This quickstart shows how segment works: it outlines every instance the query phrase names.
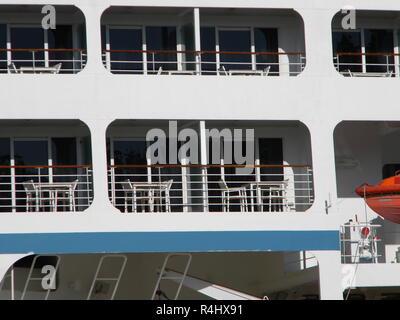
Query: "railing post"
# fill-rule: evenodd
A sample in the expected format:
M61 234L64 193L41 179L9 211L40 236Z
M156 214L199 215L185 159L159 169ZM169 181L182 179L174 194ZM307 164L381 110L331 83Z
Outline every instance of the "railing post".
M201 163L202 166L201 169L202 182L203 212L205 212L209 210L208 196L208 185L207 168L206 166L208 162L207 155L207 138L205 122L204 120L199 122L200 128L200 141Z
M35 60L35 51L32 51L32 57L33 71L35 74L35 63L36 65Z
M386 55L386 64L387 68L386 72L389 73L389 57L390 56Z
M110 167L109 169L110 175L111 191L112 201L111 201L114 206L115 206L116 202L115 201L115 193L116 195L115 186L115 169L114 167Z

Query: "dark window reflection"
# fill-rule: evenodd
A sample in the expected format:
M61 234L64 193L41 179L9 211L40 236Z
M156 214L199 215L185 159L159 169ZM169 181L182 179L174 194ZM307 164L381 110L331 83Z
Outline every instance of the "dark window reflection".
M147 50L176 51L177 40L176 35L176 27L158 27L152 26L150 27L146 27L146 36ZM148 68L149 72L157 72L160 67L164 70L177 70L177 53L163 52L161 53L148 53L147 56L148 64Z
M278 53L278 36L277 29L271 28L255 28L254 31L255 48L256 52ZM272 75L279 75L279 56L270 54L264 55L256 55L257 69L262 70L268 67L270 67L269 73Z
M26 211L26 192L24 191L23 182L31 180L35 183L48 182L48 176L49 170L45 167L40 168L36 166L48 166L48 140L38 141L30 141L28 140L24 141L20 140L14 142L14 156L16 168L15 170L16 178L15 176L16 190L16 199L17 211L20 212Z
M11 43L12 49L44 49L44 29L40 28L16 27L11 28ZM23 66L42 67L45 65L44 60L44 51L31 52L33 51L19 51L17 52L12 52L12 60L17 67Z
M392 54L394 53L393 30L382 30L366 29L364 32L366 53ZM385 72L394 71L394 56L392 55L387 56L383 55L366 55L366 72Z
M142 29L109 29L110 41L110 50L134 51L138 50L142 50ZM140 73L143 69L143 52L110 52L111 65L111 69L113 73L139 73L134 70L140 70Z
M358 54L362 52L361 47L361 32L333 32L333 40L334 62L339 72L345 72L349 70L352 72L362 72L362 55L340 55L340 53L354 53Z
M215 52L216 48L215 31L215 27L203 27L200 29L201 39L201 51L211 51ZM216 74L216 53L205 53L201 55L202 69L203 74Z
M7 47L7 26L4 24L0 24L0 49L6 49ZM5 51L0 51L0 73L6 73L8 68L7 67L7 52Z
M252 69L251 60L251 54L243 54L243 51L247 53L251 51L251 43L250 30L219 30L219 44L221 52L241 52L242 54L231 54L221 53L220 56L220 62L221 66L224 66L226 70L239 69Z
M76 138L51 138L52 146L52 160L54 166L73 166L77 165L76 140ZM76 179L77 172L77 168L58 168L56 167L53 169L54 181L66 182L70 182Z
M49 49L73 49L73 41L72 26L68 25L57 25L57 29L48 29L48 43ZM71 62L74 58L74 53L71 51L49 51L49 65L52 66L59 63L62 63L62 73L72 73L75 65Z
M282 138L259 138L259 157L261 165L283 165L283 155ZM261 176L261 180L268 181L283 181L283 167L262 167L260 170Z

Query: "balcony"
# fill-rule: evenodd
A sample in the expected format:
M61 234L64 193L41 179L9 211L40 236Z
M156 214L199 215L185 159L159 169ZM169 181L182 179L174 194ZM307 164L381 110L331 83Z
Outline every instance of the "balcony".
M376 186L381 180L396 175L400 169L400 152L396 146L400 138L400 122L392 121L344 121L337 125L334 134L336 169L336 179L338 200L337 205L338 209L343 215L344 228L342 234L347 243L344 243L343 263L357 263L361 257L362 263L383 263L400 262L397 256L398 247L400 247L400 230L399 225L381 217L366 205L364 199L356 194L355 189L365 183ZM369 229L368 234L361 233L364 228ZM368 247L368 250L361 251L364 246Z
M354 18L355 26L351 29L343 29L342 22L344 15L340 12L336 14L332 22L333 52L333 60L334 66L339 73L347 77L399 77L399 32L400 26L399 21L400 13L393 11L378 11L356 10Z
M301 17L293 10L210 9L166 8L111 7L102 15L102 42L104 66L113 74L178 75L250 76L295 76L301 73L305 66L304 26Z
M32 213L49 212L77 212L82 211L89 207L93 198L92 170L90 150L90 135L87 128L81 122L69 120L56 121L42 120L12 120L8 121L2 120L1 124L2 130L0 140L0 212L28 212Z
M56 15L55 25L56 29L45 29L42 25L42 20L46 15L41 13L43 6L37 5L0 5L0 73L23 74L74 74L79 72L85 67L87 59L86 46L86 42L85 19L82 12L74 6L54 6Z
M144 213L173 212L299 212L306 211L313 203L314 190L308 130L296 121L162 121L117 120L109 127L107 132L109 197L112 204L122 212ZM152 134L157 133L157 137Z

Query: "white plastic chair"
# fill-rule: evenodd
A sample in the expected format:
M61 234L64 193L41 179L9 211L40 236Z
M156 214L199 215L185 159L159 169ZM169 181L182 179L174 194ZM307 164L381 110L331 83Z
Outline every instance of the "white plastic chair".
M248 211L247 202L247 195L246 188L245 186L239 187L229 188L225 181L221 180L218 182L221 189L222 201L223 211L225 212L229 212L230 208L230 200L233 199L239 199L240 203L240 211L242 212L246 212Z
M269 67L266 67L263 71L262 75L264 76L268 76L271 68L271 66L267 66Z
M226 70L224 66L220 66L218 69L218 75L228 76L228 72Z
M29 180L22 183L26 194L26 212L30 212L34 210L30 210L35 207L37 212L38 210L38 191L34 184L33 180Z
M153 192L150 191L152 190L146 191L142 190L136 191L136 195L134 195L134 189L130 180L131 179L127 179L122 182L121 183L124 194L124 212L128 212L128 204L131 203L132 211L133 212L137 212L137 205L139 202L142 206L142 211L145 212L145 207L147 203L148 205L153 203ZM152 211L152 208L150 208L150 211Z
M54 72L52 73L57 74L60 72L62 65L62 63L59 63L53 66L52 67Z
M16 74L20 73L18 69L16 67L14 63L10 63L8 66L8 70L10 74Z
M165 208L166 212L171 212L170 194L170 190L172 186L173 182L173 179L169 180L161 183L160 188L161 189L154 189L153 192L155 204L159 204L157 207L157 211L159 211L161 206L162 206L162 200L163 194L164 192L165 202Z

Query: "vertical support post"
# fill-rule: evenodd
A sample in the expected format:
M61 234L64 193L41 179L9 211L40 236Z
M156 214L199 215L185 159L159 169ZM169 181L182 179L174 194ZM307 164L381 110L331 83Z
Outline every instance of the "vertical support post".
M10 167L11 183L11 190L12 212L16 212L16 179L14 151L14 139L12 136L10 139L10 163L11 169Z
M106 51L105 54L106 62L106 66L107 70L111 73L111 56L110 47L111 49L110 42L110 34L109 29L110 29L108 25L107 24L105 34L106 40L105 47Z
M143 66L143 74L147 75L147 47L146 32L146 28L144 25L142 28L142 46L143 54L142 52Z
M395 76L397 76L398 77L400 73L399 68L400 61L399 60L399 30L394 29L396 30L392 31L394 32L393 36L394 42L394 70Z
M341 257L340 251L313 251L312 254L317 258L319 271L320 298L322 300L343 300L342 276L342 272Z
M182 71L182 70L186 70L186 64L184 68L185 60L184 53L181 52L185 50L187 50L186 49L183 43L184 41L183 32L183 28L182 26L178 26L177 29L177 45L175 49L176 50L178 51L176 55L177 59L177 70Z
M361 42L362 60L362 72L365 73L367 72L366 65L366 59L365 38L364 30L362 27L361 32Z
M11 283L11 300L15 300L15 294L14 279L14 267L11 267L11 275L10 279Z
M201 48L201 38L200 27L201 29L200 22L200 9L198 8L194 8L194 14L193 12L194 18L194 33L195 51L197 52L195 55L196 69L196 73L197 75L201 75L201 52L200 54Z
M48 34L48 30L43 30L44 34L44 51L43 55L44 61L44 65L45 67L49 67L50 63L49 62L49 53Z
M254 27L252 27L250 28L251 44L251 70L255 70L257 69L256 62L256 56L255 51L256 53L255 46L254 29Z
M182 186L182 205L183 212L187 212L189 211L188 208L188 177L187 178L188 172L188 167L185 166L189 163L188 162L187 158L184 158L182 159L181 160L182 167L181 172L182 176L181 180Z
M11 25L7 24L7 67L11 62L12 64L12 53L11 48L12 50L11 39L11 33L10 26Z
M203 213L209 210L208 199L208 188L207 169L206 165L208 164L207 153L207 136L206 131L205 122L206 121L202 120L199 125L200 125L200 146L201 158L201 162L202 168L201 166L202 188L203 209Z

